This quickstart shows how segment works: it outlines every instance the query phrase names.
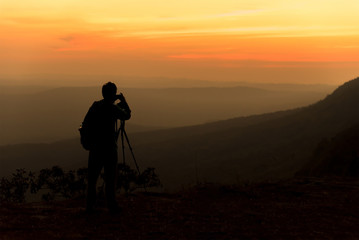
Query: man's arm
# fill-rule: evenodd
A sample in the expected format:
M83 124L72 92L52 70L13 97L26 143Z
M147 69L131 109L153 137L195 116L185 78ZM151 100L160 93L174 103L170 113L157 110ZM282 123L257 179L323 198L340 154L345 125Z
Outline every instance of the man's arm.
M117 110L116 112L117 118L123 120L127 120L131 118L131 111L127 103L127 102L122 94L120 94L119 96L118 94L118 99L121 101L115 105Z

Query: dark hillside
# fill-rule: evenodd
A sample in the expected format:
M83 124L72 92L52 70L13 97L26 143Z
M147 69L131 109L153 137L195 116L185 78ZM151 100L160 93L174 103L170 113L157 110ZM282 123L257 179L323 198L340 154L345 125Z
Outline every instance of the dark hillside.
M282 90L271 90L249 87L234 87L220 88L216 87L198 88L177 88L155 89L132 88L122 89L133 111L133 115L128 125L130 132L192 125L238 117L289 109L309 104L319 100L329 92L327 88L320 90L313 85L313 89L307 86L304 90L299 86L300 90L296 90L296 85ZM1 87L0 92L0 117L1 121L0 136L0 145L8 144L50 142L76 137L78 134L77 129L93 101L101 99L100 87L65 87L52 89L28 87Z
M197 182L212 182L231 183L243 180L254 180L291 177L306 165L320 141L325 138L331 138L337 134L359 123L359 94L359 77L340 87L324 100L310 106L292 110L248 117L236 118L201 125L140 133L128 134L139 165L144 168L150 166L156 168L164 186L170 188ZM78 141L51 144L35 152L22 157L30 162L34 159L40 159L43 163L47 162L45 152L52 152L52 162L57 162L61 165L74 165L78 167L86 165L86 153L81 148ZM19 162L20 157L17 153L8 151L8 147L0 148L0 157L1 163L11 165L16 155ZM21 152L25 145L21 145L19 148L13 147L13 151ZM1 153L7 150L6 156ZM62 147L68 144L67 148Z
M318 145L314 153L312 159L308 163L297 175L303 176L315 176L319 177L330 176L353 177L359 177L359 125L356 126L345 130L346 131L341 132L331 139L323 139Z
M51 167L55 165L59 165L67 168L74 167L72 168L85 167L87 163L87 158L88 152L81 148L79 137L78 139L65 140L47 144L46 143L36 144L17 144L0 146L0 161L1 165L0 172L0 176L12 174L16 168L23 168L31 170L38 170L47 167ZM140 153L136 145L147 145L156 139L152 138L157 135L157 139L167 139L164 141L174 141L177 139L191 139L191 136L211 134L218 131L218 128L230 130L231 127L235 126L242 128L255 124L259 124L272 119L276 119L291 113L293 111L284 111L282 112L274 113L235 119L214 123L197 126L178 128L170 130L160 130L153 132L143 132L140 134L134 134L128 133L132 145L136 146L134 150L136 156ZM168 151L159 144L159 152ZM148 163L148 166L156 166L149 162L143 162L142 164ZM139 159L140 165L143 159ZM128 152L126 156L130 156ZM150 158L145 158L150 160ZM168 140L169 135L170 139ZM156 156L157 154L152 155Z
M79 166L87 166L87 152L81 148L80 141L79 139L73 139L71 140L61 141L49 144L21 144L4 146L0 146L0 176L8 176L14 172L18 168L23 168L27 170L37 171L43 168L49 168L56 165L59 165L68 169L75 169Z
M151 164L157 168L162 176L172 183L180 183L184 181L212 181L231 182L242 179L254 179L280 177L290 177L307 163L318 143L324 138L330 138L342 131L354 125L359 123L359 94L359 77L340 87L324 100L310 106L296 110L248 118L241 118L188 128L181 128L138 135L133 136L136 151L145 164Z

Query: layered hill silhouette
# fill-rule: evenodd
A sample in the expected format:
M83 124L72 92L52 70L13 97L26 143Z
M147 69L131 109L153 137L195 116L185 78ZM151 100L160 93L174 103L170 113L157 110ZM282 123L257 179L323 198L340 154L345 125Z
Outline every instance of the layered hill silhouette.
M332 137L358 123L359 119L358 104L359 78L358 78L344 84L323 100L310 106L294 110L244 118L240 118L187 128L182 128L138 135L134 135L139 142L136 147L141 155L140 159L148 159L148 163L158 166L159 172L174 183L179 183L185 179L198 181L232 182L238 180L255 180L269 178L290 177L305 166L312 159L312 155L318 144L323 139Z
M193 125L236 117L288 109L306 105L319 100L329 93L333 86L277 85L257 85L253 87L244 86L232 87L213 87L149 89L134 88L120 89L125 95L133 110L133 116L127 125L129 132L135 132L174 127ZM101 99L101 87L67 87L57 88L35 87L18 87L0 86L0 117L1 121L0 136L0 145L8 144L50 142L77 137L78 135L77 129L93 101Z
M359 94L359 77L344 84L323 100L312 105L292 110L232 119L194 126L138 133L129 135L134 152L139 163L144 168L150 166L156 168L165 187L170 188L197 182L208 182L231 183L246 180L255 180L290 177L313 161L313 155L319 143L324 139L331 139L339 133L359 123ZM35 162L43 167L55 165L66 166L86 166L86 152L82 150L78 139L43 145L23 145L5 146L0 148L0 162L8 169L21 166L34 168ZM130 154L127 160L131 162ZM17 161L16 166L13 161Z
M332 177L334 176L339 177L359 177L359 125L356 125L339 133L331 139L323 139L318 145L314 152L311 160L302 170L298 172L298 176Z

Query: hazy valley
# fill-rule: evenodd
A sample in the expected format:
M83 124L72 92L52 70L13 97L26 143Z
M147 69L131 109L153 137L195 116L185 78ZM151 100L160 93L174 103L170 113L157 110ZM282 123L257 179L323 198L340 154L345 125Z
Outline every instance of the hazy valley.
M255 1L251 0L191 1L140 0L132 1L32 1L0 0L0 240L93 240L146 239L150 240L313 239L359 239L359 30L358 23L359 1ZM122 130L116 145L113 140L114 116L126 118L126 135ZM124 112L113 112L109 104L102 104L103 95L109 100L123 101ZM116 97L114 88L127 99L131 114L121 95ZM91 111L89 123L83 121L91 106Z
M359 89L359 80L355 79L343 85L323 100L309 106L296 109L229 119L198 125L142 132L133 132L129 135L132 146L139 163L142 168L150 166L156 168L165 186L169 188L199 182L214 182L227 183L254 180L291 177L308 165L319 143L326 139L331 139L341 132L357 124L359 119L357 93ZM2 170L1 174L5 175L10 173L16 168L22 167L35 170L41 168L56 165L72 168L86 166L87 158L87 152L81 149L78 137L71 140L67 140L42 144L22 144L0 147ZM132 97L131 89L127 89L128 100L136 104ZM214 90L218 95L218 89L191 89L195 91ZM255 89L250 90L262 94L267 91ZM88 105L91 101L87 98L83 105ZM56 96L52 90L47 96ZM160 92L163 90L153 89L148 91ZM148 118L157 118L149 113ZM132 161L127 151L128 162ZM87 96L86 91L80 92ZM95 89L90 88L91 91L95 93ZM166 95L170 95L167 88ZM143 92L142 97L147 100ZM138 106L133 109L142 109ZM182 92L181 97L186 98ZM72 104L68 102L64 106ZM82 119L82 115L77 118ZM251 96L256 95L252 92Z
M318 85L251 84L242 86L230 87L163 88L130 88L120 89L125 95L133 111L132 118L128 123L128 131L132 133L158 129L194 125L233 118L296 108L313 103L323 98L333 90L334 86ZM0 145L24 143L46 143L71 138L78 137L78 128L92 102L101 99L101 87L68 87L56 88L36 86L1 86L0 91L0 125Z
M164 188L129 194L118 194L117 199L123 210L120 214L110 214L105 208L104 198L99 194L96 214L85 214L83 195L74 195L70 200L43 202L17 203L1 202L1 235L7 239L79 239L116 239L120 236L126 239L260 239L265 238L308 239L357 239L358 205L359 147L359 103L358 98L359 82L359 77L341 86L323 100L301 108L236 118L184 127L156 129L133 127L129 136L138 162L142 170L148 167L154 167L159 176ZM68 170L87 166L87 152L82 149L78 137L50 143L16 144L0 146L0 175L9 176L17 167L36 171L58 165ZM134 164L126 147L127 163ZM4 190L7 182L3 177L2 181ZM21 181L14 186L22 187Z

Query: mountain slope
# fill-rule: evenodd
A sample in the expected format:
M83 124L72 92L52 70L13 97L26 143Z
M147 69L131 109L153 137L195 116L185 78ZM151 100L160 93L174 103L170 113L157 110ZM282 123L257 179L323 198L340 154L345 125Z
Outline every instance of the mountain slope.
M138 125L150 129L152 125L157 128L192 125L236 117L288 109L309 104L319 100L329 92L327 88L321 90L315 87L303 89L298 86L299 90L292 86L278 91L249 87L238 87L218 88L214 87L200 88L141 89L137 88L122 89L133 111L133 116L128 125L130 133L141 130ZM78 136L77 129L93 101L101 99L100 87L67 87L52 89L31 88L29 87L17 88L1 87L0 92L0 125L0 145L8 144L25 143L51 142Z
M359 77L341 86L325 99L310 106L293 110L227 120L202 125L141 133L130 134L129 137L140 167L155 167L165 187L177 187L183 184L206 181L231 183L235 181L290 177L305 166L310 159L318 143L324 138L330 138L347 128L359 123L359 94ZM28 153L27 157L31 162L33 158L45 159L44 152L51 148L53 162L58 161L59 165L86 166L86 153L81 148L78 140L72 142L51 144L36 152L37 157ZM0 162L10 162L15 156L8 153L6 159L2 153L8 148L0 148ZM127 161L132 163L127 147ZM27 146L12 147L19 151ZM56 158L58 154L62 154L65 158ZM69 147L59 147L64 145Z
M185 179L195 181L225 181L232 182L239 179L253 179L273 177L287 177L291 176L302 167L310 158L318 142L325 137L331 137L347 128L359 123L359 94L359 77L340 87L324 100L310 106L295 110L247 118L242 118L225 121L189 128L183 128L137 135L133 136L137 143L135 147L140 159L144 159L145 164L151 164L157 167L162 175L176 185ZM141 141L136 139L146 139Z
M314 153L312 158L304 168L300 171L298 173L299 176L314 176L318 177L329 176L352 177L359 177L359 124L344 131L339 133L331 139L323 139L318 145Z

